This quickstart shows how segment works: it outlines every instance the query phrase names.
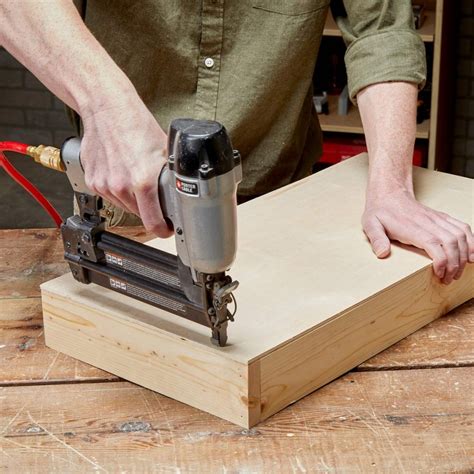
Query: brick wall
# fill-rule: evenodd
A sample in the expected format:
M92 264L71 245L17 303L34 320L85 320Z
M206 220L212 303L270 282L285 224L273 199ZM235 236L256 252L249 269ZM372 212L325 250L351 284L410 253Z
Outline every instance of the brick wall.
M31 144L44 144L61 145L65 138L72 135L72 130L65 114L63 104L52 94L26 69L4 50L0 48L0 140L12 140L21 141Z
M474 178L474 0L461 0L456 53L457 59L455 98L455 111L452 172L457 174Z
M0 141L19 141L34 145L41 144L60 146L64 139L74 134L65 113L63 104L52 94L30 73L4 50L0 47ZM0 169L0 229L7 228L51 227L53 224L50 218L33 199ZM28 179L37 186L64 218L72 215L72 189L65 175L42 167L21 155L8 152L8 157L16 168Z

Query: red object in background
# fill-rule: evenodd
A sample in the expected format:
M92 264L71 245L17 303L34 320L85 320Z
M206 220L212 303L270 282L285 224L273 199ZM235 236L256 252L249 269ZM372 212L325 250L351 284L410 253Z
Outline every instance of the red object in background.
M323 140L323 153L319 161L320 163L331 164L335 164L359 154L367 151L367 147L363 138L348 138L338 137L337 139L330 137ZM413 165L418 166L423 166L426 156L426 148L415 146L413 161Z

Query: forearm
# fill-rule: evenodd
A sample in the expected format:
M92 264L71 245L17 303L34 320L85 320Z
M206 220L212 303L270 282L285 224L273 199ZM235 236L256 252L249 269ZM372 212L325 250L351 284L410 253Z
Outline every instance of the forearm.
M391 82L371 85L360 92L357 98L364 129L369 155L369 174L367 191L369 199L372 195L378 195L397 190L404 190L413 194L412 175L412 161L416 130L416 115L417 85L403 82Z
M2 20L2 27L0 31L0 44L21 62L56 95L83 117L101 110L138 97L132 84L86 27L71 0L24 0L20 1L0 0L0 16Z
M425 206L415 199L412 178L412 160L416 131L416 110L417 88L414 84L399 82L377 84L367 87L357 95L369 152L369 172L365 210L362 219L363 228L370 241L375 254L380 258L387 257L390 253L390 239L424 249L433 260L434 273L446 284L460 278L468 261L474 262L474 237L468 225L448 215Z

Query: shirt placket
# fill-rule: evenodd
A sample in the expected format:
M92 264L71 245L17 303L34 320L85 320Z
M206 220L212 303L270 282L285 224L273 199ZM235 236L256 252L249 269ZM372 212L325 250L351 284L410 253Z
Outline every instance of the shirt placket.
M221 58L223 38L224 18L224 0L202 0L201 31L201 38L199 50L198 69L195 110L195 118L202 119L215 120L216 115L220 73L221 67Z

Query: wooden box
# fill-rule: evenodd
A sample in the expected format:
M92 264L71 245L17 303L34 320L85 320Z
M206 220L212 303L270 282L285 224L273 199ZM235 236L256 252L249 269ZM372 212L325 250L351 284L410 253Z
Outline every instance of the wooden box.
M368 158L363 155L337 165L306 179L239 207L239 249L236 262L230 274L241 283L235 295L239 304L235 322L229 325L229 345L224 348L214 347L209 341L210 332L206 328L94 285L80 285L68 274L41 285L46 343L50 347L136 383L245 427L250 427L332 380L473 296L474 265L468 265L462 278L449 286L441 285L433 275L431 263L423 252L400 245L393 245L391 257L382 261L375 258L361 228L360 219L363 210ZM421 202L473 224L473 180L416 168L415 173L416 193ZM174 239L155 239L149 244L174 252Z

